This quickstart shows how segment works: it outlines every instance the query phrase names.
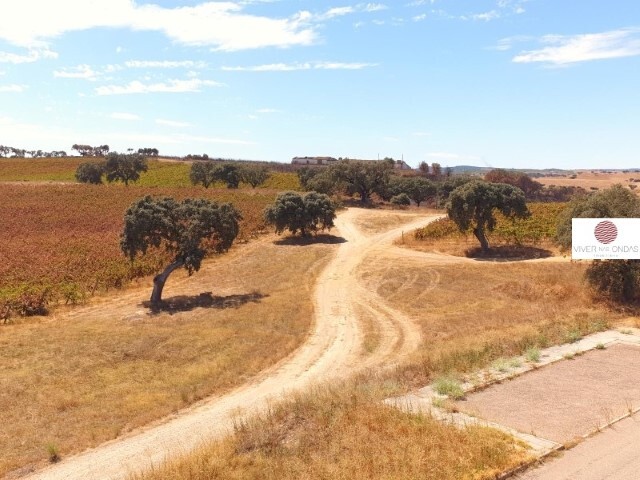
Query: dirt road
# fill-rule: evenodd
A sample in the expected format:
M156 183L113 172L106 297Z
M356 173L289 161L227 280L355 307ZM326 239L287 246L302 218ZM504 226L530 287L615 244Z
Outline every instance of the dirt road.
M341 244L336 255L320 276L315 291L315 305L316 319L314 329L305 344L290 356L264 372L247 384L223 396L209 399L172 417L46 468L27 477L32 480L109 479L122 479L129 473L142 470L165 459L193 449L203 442L228 433L237 415L260 412L271 400L279 398L290 391L303 388L314 382L345 377L365 368L390 364L415 349L420 344L420 333L409 317L387 306L380 297L366 288L356 274L358 267L390 247L394 239L404 232L423 225L435 218L408 214L404 216L402 225L380 233L366 233L355 225L372 213L365 210L350 209L340 215L336 221L338 232L346 241ZM374 351L368 352L363 347L363 324L365 320L376 324L379 340Z

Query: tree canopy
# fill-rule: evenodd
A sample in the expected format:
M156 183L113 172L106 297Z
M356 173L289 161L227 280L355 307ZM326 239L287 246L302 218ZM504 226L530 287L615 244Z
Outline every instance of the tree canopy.
M390 176L393 168L389 162L381 161L361 161L343 160L329 167L330 174L335 181L345 186L346 193L350 195L358 194L362 203L368 203L373 193L377 191L383 191L387 190Z
M170 197L158 198L147 196L135 202L127 209L124 219L124 228L120 242L121 250L132 260L138 255L145 255L150 247L157 248L168 252L173 258L172 263L163 272L154 278L154 286L151 298L152 304L158 304L161 300L162 290L169 275L177 268L184 267L190 275L200 269L201 263L206 254L210 252L220 253L228 250L237 236L239 228L240 213L229 203L220 204L206 199L186 199L179 202Z
M75 176L78 182L83 183L96 184L102 184L102 176L104 172L104 168L102 164L98 163L92 163L83 163L78 166L75 173Z
M81 156L86 157L104 156L108 153L110 149L108 145L102 145L93 147L93 146L81 144L75 144L72 146L72 150L76 150Z
M607 189L587 195L578 196L571 201L568 206L559 216L557 230L557 241L563 249L571 248L572 232L572 218L631 218L640 217L640 198L632 192L621 185L615 185Z
M524 193L519 188L506 184L494 184L475 180L460 186L451 192L447 206L447 212L450 219L454 221L460 230L464 232L470 229L479 241L483 252L488 251L489 245L486 235L486 231L492 231L495 227L496 220L494 215L497 210L508 218L524 218L530 214L526 205Z
M424 201L435 196L437 193L437 187L435 183L423 177L392 177L390 190L392 195L396 196L404 193L409 199L414 201L418 207Z
M202 184L206 189L217 180L216 171L218 167L215 163L207 161L197 161L192 164L190 172L190 180L193 185Z
M303 236L307 236L311 233L315 233L319 230L329 229L334 226L333 221L335 217L335 207L327 195L313 192L302 195L296 192L285 192L278 195L275 202L265 209L264 216L266 222L275 226L275 231L279 234L288 229L294 236L298 231Z
M142 155L147 156L157 157L159 154L159 150L156 148L151 148L147 147L149 148L139 148L138 150L138 154Z
M268 168L264 166L247 165L242 167L241 172L241 177L242 181L250 185L254 188L262 184L269 178L270 174Z
M531 198L543 188L542 184L534 180L526 174L520 172L501 169L494 169L485 174L484 180L493 183L500 183L509 184L519 188L522 190L527 198Z
M242 177L241 169L237 166L229 163L221 164L215 171L215 175L216 179L222 181L226 184L227 188L234 189L238 188Z
M113 152L108 154L104 167L104 171L106 176L106 180L110 183L119 181L124 183L128 186L129 182L138 182L141 172L146 172L148 169L147 161L143 156L136 153L130 154L122 154Z
M573 199L564 211L560 214L557 229L557 241L563 249L571 249L572 237L572 218L635 218L640 217L640 199L634 193L620 185L615 185L607 189L588 195L583 195ZM585 277L594 290L607 299L617 304L628 304L640 300L640 260L628 259L630 260L595 260L586 268Z

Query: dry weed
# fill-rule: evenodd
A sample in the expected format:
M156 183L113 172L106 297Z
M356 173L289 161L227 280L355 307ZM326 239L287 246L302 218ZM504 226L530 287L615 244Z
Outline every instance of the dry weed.
M0 431L0 476L16 468L47 462L47 442L56 445L56 452L63 457L111 439L210 395L231 389L293 351L306 338L313 316L311 289L315 278L336 246L321 244L301 248L275 245L265 241L233 249L228 255L206 263L198 274L190 278L178 273L167 282L166 299L176 295L199 295L203 289L212 291L215 300L210 307L150 315L138 303L149 295L149 286L94 300L89 305L64 312L60 309L54 318L43 318L1 327L0 348L3 358L3 373L0 377L0 409L3 413L3 427Z

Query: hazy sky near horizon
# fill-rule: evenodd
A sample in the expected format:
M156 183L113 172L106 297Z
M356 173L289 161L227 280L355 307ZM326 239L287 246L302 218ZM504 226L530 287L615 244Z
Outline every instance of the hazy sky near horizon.
M219 2L196 0L2 0L0 6L0 144L22 148L71 151L71 144L108 144L114 150L154 146L167 156L201 152L216 157L288 161L294 156L325 155L356 158L402 157L414 167L420 162L522 168L640 168L640 0L414 0L373 2L289 0L243 0Z

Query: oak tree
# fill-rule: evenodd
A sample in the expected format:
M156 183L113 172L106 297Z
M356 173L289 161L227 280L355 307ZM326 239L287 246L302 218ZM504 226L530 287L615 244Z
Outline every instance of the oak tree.
M110 183L119 181L125 183L126 187L131 182L138 182L141 172L146 172L148 169L147 161L143 156L136 153L130 154L122 154L113 152L108 154L104 166L106 180Z
M192 164L190 172L190 180L193 185L202 184L206 189L217 180L216 172L219 166L214 163L207 161L197 161Z
M76 170L75 177L79 183L83 183L96 184L94 185L102 184L102 176L104 172L104 166L99 163L93 163L89 162L80 164Z
M135 202L127 209L124 219L124 228L120 242L121 250L132 260L138 255L145 255L150 247L161 249L172 255L172 262L153 281L154 285L151 297L151 304L156 306L161 303L162 292L167 279L172 272L181 267L185 268L190 275L199 270L203 259L209 252L220 253L228 250L237 236L239 228L240 213L229 203L219 203L204 199L186 199L179 202L170 197L158 198L147 196Z
M313 192L302 195L296 192L285 192L278 195L275 202L265 209L264 216L266 222L275 226L275 231L279 234L288 229L294 235L298 232L304 237L319 230L331 229L334 225L332 220L336 217L334 204L327 195Z
M529 214L524 194L519 188L506 184L495 184L474 180L459 187L451 192L447 206L447 212L450 219L455 222L462 233L470 229L480 243L483 252L488 252L489 244L486 235L487 231L493 231L496 223L495 212L499 210L506 218L526 218Z

